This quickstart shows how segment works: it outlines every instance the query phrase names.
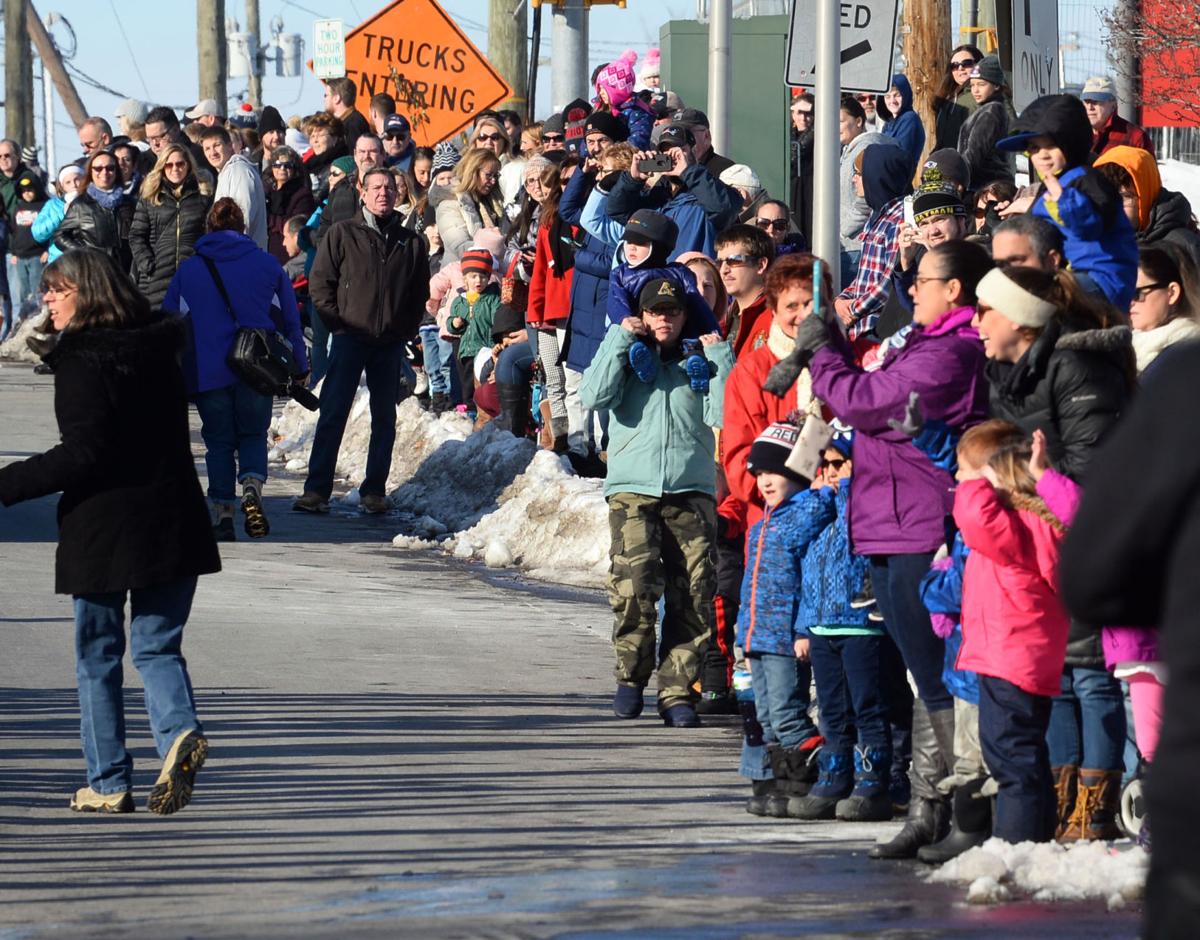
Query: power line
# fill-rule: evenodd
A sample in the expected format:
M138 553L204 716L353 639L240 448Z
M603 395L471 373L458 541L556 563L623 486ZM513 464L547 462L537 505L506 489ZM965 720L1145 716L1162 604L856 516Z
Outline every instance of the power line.
M134 52L116 7L115 0L109 0L110 8L112 9L113 15L130 57L131 62L142 85L146 98L150 98L150 94L148 86L140 69L137 58Z

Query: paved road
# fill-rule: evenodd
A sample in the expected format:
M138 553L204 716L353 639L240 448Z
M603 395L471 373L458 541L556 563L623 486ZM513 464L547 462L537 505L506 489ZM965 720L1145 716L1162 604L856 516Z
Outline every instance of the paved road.
M227 546L222 574L202 580L185 647L213 750L191 806L177 816L90 817L67 812L68 795L82 782L68 599L52 595L53 498L0 513L0 940L90 937L337 937L706 938L729 937L1134 937L1136 914L1107 915L1095 905L965 907L961 889L925 884L915 866L868 862L864 852L880 829L758 821L742 812L735 726L716 722L696 731L668 731L649 716L630 724L609 717L608 617L602 597L492 576L436 555L394 551L387 519L291 516L282 494L266 501L276 531L267 541ZM0 463L52 445L51 386L21 365L0 365ZM158 768L131 666L127 678L138 797L143 801ZM295 480L273 482L267 493L294 493Z

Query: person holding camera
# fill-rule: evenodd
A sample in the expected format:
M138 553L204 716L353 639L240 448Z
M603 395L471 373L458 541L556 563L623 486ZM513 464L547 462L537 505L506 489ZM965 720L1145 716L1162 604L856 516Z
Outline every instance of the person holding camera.
M167 289L163 307L189 318L195 343L184 363L189 392L199 412L216 539L234 542L235 486L241 483L245 533L252 538L263 538L270 532L262 502L262 492L267 476L267 434L272 412L273 397L254 390L232 371L227 361L239 328L259 328L282 333L291 345L299 372L293 382L304 385L309 368L295 295L291 283L278 261L246 235L243 212L231 197L218 199L207 216L207 233L196 242L195 255L182 263Z
M691 130L683 124L674 123L665 126L659 138L658 152L644 151L636 153L631 168L617 179L607 197L605 211L612 220L623 222L639 209L651 209L668 217L678 227L678 238L668 260L672 261L680 254L695 250L712 257L715 235L733 222L742 206L742 198L734 189L722 183L697 161L694 155L695 138Z

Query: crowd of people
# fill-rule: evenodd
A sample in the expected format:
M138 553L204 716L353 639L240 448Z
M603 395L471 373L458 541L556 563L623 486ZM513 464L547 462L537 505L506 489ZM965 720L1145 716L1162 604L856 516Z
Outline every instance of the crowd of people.
M792 191L769 194L754 169L714 152L706 116L660 85L656 57L624 57L595 71L594 96L530 124L511 111L481 112L461 140L416 147L410 122L387 93L360 103L351 80L327 80L323 112L286 121L272 106L226 118L210 99L179 117L167 107L122 106L120 136L96 116L79 129L84 157L60 169L51 192L30 151L0 140L0 194L9 224L5 328L48 307L33 343L58 381L64 442L52 453L0 470L2 502L66 490L58 589L77 595L85 712L118 713L101 634L114 623L113 592L134 591L135 661L144 672L164 770L154 799L162 812L184 805L206 749L177 645L196 576L216 569L216 553L192 541L234 540L238 494L250 538L270 532L262 501L271 398L240 380L227 355L239 329L280 332L294 352L292 382L320 387L320 413L299 512L328 512L341 438L363 373L370 398L371 437L360 495L365 512L385 512L398 400L413 393L435 414L454 409L566 456L577 473L601 478L609 507L616 716L636 720L656 674L658 714L669 727L696 727L704 714L742 715L741 773L753 783L747 811L778 818L907 821L872 857L944 862L993 835L1012 842L1108 840L1127 832L1149 847L1148 820L1121 816L1122 787L1147 775L1156 755L1166 679L1153 615L1108 602L1107 587L1076 574L1065 602L1057 570L1065 544L1085 567L1087 548L1067 538L1105 442L1149 376L1171 373L1172 347L1198 337L1200 232L1185 196L1164 190L1147 134L1119 117L1112 80L1090 78L1080 96L1047 95L1016 115L1000 61L967 44L952 52L926 128L902 74L886 94L841 97L840 256L812 256L813 95L792 98ZM149 538L150 556L114 545L108 565L80 557L81 543L118 508L91 474L116 443L98 440L86 412L105 401L104 422L124 408L172 412L136 420L170 428L170 454L137 440L104 479L170 488L181 522ZM72 807L116 812L129 809L129 758L115 731L84 733L89 782ZM201 526L186 451L185 393L202 418L211 525ZM176 342L184 349L182 376L160 375L144 351ZM163 395L133 395L129 377L145 373ZM111 333L140 336L122 349Z

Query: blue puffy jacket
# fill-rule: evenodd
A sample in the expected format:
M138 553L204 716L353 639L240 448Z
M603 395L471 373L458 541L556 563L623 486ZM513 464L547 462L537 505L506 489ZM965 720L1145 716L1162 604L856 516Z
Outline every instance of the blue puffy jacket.
M296 298L289 279L277 260L246 235L231 231L217 231L203 235L196 243L194 256L183 261L168 287L163 303L163 310L177 312L191 319L194 338L195 362L184 362L189 394L227 387L238 380L225 363L237 330L242 327L276 329L291 342L300 371L308 371L308 365ZM206 264L204 258L214 261L233 307L233 319Z
M909 156L911 160L910 174L914 173L923 152L926 140L926 132L918 114L913 110L913 93L910 83L903 74L895 74L892 79L892 85L901 93L902 105L900 113L886 123L882 131L884 136L894 139Z
M1110 188L1100 183L1096 172L1084 167L1073 167L1057 177L1064 191L1057 202L1048 201L1044 186L1031 214L1051 220L1065 235L1065 254L1072 270L1088 274L1112 304L1120 310L1127 310L1135 292L1138 264L1138 249L1134 230Z
M953 632L946 640L943 682L954 697L978 705L979 699L978 675L973 672L956 670L955 665L962 641L961 618L963 575L969 551L960 534L956 534L950 550L950 566L943 568L932 568L920 582L919 593L924 606L932 614L940 614L954 618L956 622Z
M832 490L801 490L774 508L767 508L762 519L753 526L747 536L747 559L741 590L741 600L737 623L737 643L747 653L794 656L794 640L806 635L799 622L802 588L802 572L806 554L815 540L838 515Z
M612 248L591 235L585 235L584 243L575 253L570 299L571 309L565 362L568 367L579 372L585 371L599 348L608 328L607 307ZM569 180L559 202L559 215L568 224L578 226L593 180L586 174L577 171Z
M610 219L623 223L638 209L647 208L660 212L673 220L678 228L678 237L669 261L686 252L698 251L712 257L715 234L734 222L743 205L740 194L711 175L703 165L687 167L678 177L683 186L676 191L666 179L647 189L627 172L621 174L608 196L605 208Z
M651 149L651 135L654 123L654 115L638 96L634 96L623 103L619 109L618 116L627 130L627 141L638 151L643 151Z
M802 590L798 624L799 632L806 634L813 632L823 635L869 634L883 635L882 623L872 623L868 618L869 608L853 608L850 601L862 591L869 569L869 560L854 553L850 542L847 512L850 492L850 480L844 480L837 490L825 489L818 492L833 494L836 516L814 541L804 558L802 569Z
M639 299L642 290L649 281L658 278L669 280L686 293L686 321L683 334L684 338L694 338L709 333L719 333L719 327L713 311L698 290L693 272L686 266L677 262L672 262L663 267L633 268L624 263L617 265L611 272L607 310L609 323L618 324L627 317L640 317Z

